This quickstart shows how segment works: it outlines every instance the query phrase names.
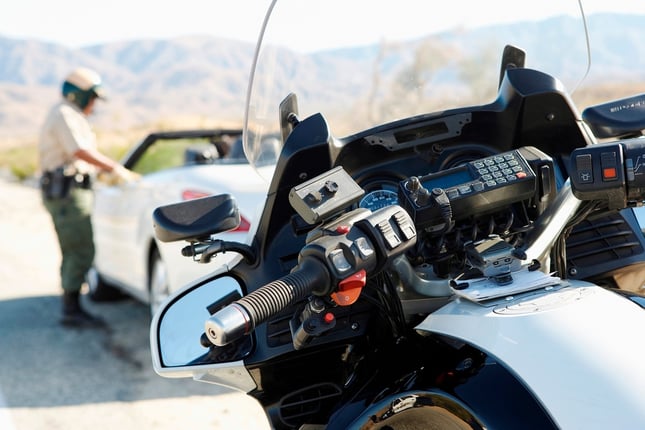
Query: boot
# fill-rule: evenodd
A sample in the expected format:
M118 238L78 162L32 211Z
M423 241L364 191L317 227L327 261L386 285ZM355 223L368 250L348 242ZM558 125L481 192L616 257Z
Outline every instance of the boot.
M92 315L83 310L80 304L80 297L78 292L71 293L65 292L62 298L63 304L61 324L68 327L85 328L98 328L106 326L103 320Z

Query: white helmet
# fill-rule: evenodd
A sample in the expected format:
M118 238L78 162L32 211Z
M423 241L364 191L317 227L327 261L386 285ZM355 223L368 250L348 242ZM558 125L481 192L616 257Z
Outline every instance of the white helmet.
M65 79L63 83L62 90L63 97L77 105L81 109L85 108L92 98L100 98L105 99L105 94L99 74L93 70L84 67L80 67L71 72Z

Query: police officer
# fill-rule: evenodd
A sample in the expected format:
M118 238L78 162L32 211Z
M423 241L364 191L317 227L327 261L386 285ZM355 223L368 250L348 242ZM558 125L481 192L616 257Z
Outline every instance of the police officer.
M108 172L123 181L136 180L136 175L97 150L96 137L86 117L92 113L96 100L105 98L100 76L94 71L86 68L78 68L68 75L62 85L62 100L52 108L41 130L39 146L40 167L42 171L41 184L44 205L51 215L58 238L62 256L62 263L60 268L63 296L61 323L66 326L81 327L98 327L103 324L100 319L88 313L80 306L79 293L87 272L93 263L94 251L91 212L93 201L91 182L96 170Z

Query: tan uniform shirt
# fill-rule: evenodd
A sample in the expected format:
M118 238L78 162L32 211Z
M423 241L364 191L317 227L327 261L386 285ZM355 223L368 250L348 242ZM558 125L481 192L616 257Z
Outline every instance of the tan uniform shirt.
M62 167L71 173L91 173L95 170L91 165L75 158L74 153L80 149L97 149L96 137L86 117L76 105L64 100L52 108L41 130L39 150L40 167L42 171L50 171Z

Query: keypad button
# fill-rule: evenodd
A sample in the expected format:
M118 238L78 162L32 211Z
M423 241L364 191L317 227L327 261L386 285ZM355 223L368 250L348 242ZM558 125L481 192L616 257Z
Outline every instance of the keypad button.
M463 185L465 186L460 186L458 189L460 194L468 194L472 192L472 190L470 186L468 185Z

